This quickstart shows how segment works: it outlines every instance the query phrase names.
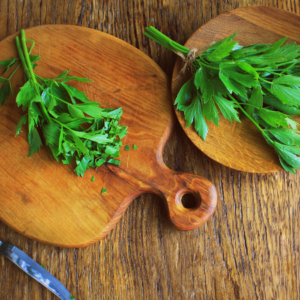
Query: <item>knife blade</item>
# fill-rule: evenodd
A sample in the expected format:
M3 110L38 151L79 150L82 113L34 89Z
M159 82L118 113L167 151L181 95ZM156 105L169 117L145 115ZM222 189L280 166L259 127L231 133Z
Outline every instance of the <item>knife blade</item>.
M64 300L69 300L73 298L70 293L63 284L52 275L40 265L33 260L27 255L22 251L8 242L2 242L0 239L0 253L15 264L26 273L36 280L61 299Z

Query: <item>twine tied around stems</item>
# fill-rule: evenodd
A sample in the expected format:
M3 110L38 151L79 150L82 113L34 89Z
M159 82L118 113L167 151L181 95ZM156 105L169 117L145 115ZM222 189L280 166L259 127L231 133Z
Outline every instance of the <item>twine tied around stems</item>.
M175 50L174 53L181 57L184 63L184 65L181 70L181 71L179 72L184 74L187 70L191 68L193 63L197 57L198 57L211 47L211 46L216 43L214 42L211 43L203 47L198 49L196 48L191 49L187 55L185 56L182 52L178 51Z

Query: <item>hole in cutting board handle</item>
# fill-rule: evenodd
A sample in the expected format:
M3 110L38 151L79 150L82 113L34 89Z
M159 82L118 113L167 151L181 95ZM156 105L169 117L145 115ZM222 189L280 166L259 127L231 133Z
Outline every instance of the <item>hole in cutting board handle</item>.
M187 209L192 210L199 208L201 204L201 197L194 197L196 196L192 193L186 193L181 196L181 202L183 207Z

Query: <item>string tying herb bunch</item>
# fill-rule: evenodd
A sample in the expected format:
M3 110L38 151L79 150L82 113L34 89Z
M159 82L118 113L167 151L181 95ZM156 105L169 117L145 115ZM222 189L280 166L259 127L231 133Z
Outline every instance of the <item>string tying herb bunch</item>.
M217 127L219 122L219 111L223 116L231 121L241 122L240 118L248 118L256 127L270 146L274 148L278 155L281 165L285 170L294 174L294 169L299 169L300 163L300 137L297 127L298 123L293 120L293 116L300 115L300 46L294 44L285 44L286 37L272 44L255 44L243 47L233 40L236 34L219 41L199 51L193 50L196 55L187 63L191 50L173 41L154 28L150 27L146 29L145 35L170 50L184 57L185 65L183 71L191 64L192 77L183 85L178 94L175 101L176 108L184 113L187 127L193 124L199 136L205 141L208 131L207 121L212 121Z
M44 142L48 149L56 160L69 165L74 159L77 165L75 171L80 177L91 167L98 167L107 162L120 165L120 161L115 159L120 155L119 149L122 144L121 139L127 134L127 127L118 124L122 114L122 109L99 108L100 103L89 100L85 93L67 84L71 80L87 82L92 80L68 75L70 69L63 72L53 79L43 78L33 72L40 57L35 55L30 55L35 44L33 40L26 39L25 31L21 29L21 41L17 35L15 42L20 57L6 60L0 62L0 68L4 69L0 82L4 84L0 89L0 102L3 107L8 98L9 94L13 94L11 79L20 66L23 65L25 76L25 83L17 95L16 100L17 105L22 107L23 111L28 111L21 117L16 129L16 135L20 134L22 125L28 123L28 130L29 156L38 151L43 143L40 134L42 133ZM17 65L8 78L2 76ZM31 42L32 46L28 51L26 42Z

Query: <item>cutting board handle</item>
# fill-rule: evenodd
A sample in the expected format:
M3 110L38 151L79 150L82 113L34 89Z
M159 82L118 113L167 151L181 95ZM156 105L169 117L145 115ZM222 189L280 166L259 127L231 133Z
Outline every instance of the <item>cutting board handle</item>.
M114 174L128 182L135 184L137 189L131 192L126 198L118 214L118 220L133 199L142 194L148 192L154 193L164 199L172 224L179 230L191 230L199 227L209 220L216 208L217 202L217 194L216 189L212 182L203 177L192 174L181 172L177 172L170 169L165 165L160 157L156 162L150 163L151 171L148 178L138 179L138 176L133 176L117 166L109 164L107 166ZM188 196L188 203L184 202Z
M217 200L217 194L215 186L208 180L202 177L197 175L174 171L168 168L163 163L159 164L160 169L159 180L151 180L152 186L159 191L159 193L165 200L171 221L176 228L180 230L189 230L197 228L204 224L213 214L216 208Z

